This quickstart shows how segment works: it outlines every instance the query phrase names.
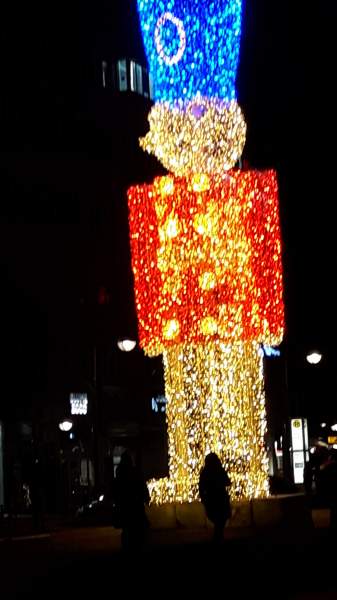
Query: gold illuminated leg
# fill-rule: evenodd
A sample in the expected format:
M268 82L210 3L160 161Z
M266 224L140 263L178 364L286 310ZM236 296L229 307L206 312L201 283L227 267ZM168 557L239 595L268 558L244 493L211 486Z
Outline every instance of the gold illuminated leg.
M228 471L232 482L231 493L233 498L266 497L268 493L267 457L264 442L266 420L263 375L263 360L257 343L236 343L229 346L218 341L202 345L176 345L166 350L164 354L165 390L167 401L167 417L169 452L169 478L149 482L152 501L156 503L192 501L198 497L198 482L205 455L212 451L217 453Z

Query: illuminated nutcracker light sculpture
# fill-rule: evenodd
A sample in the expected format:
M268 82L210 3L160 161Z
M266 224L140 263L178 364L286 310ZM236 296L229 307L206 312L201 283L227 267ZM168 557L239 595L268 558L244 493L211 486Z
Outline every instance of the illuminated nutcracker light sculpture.
M157 156L172 175L156 178L152 185L133 186L128 192L130 232L140 344L149 356L163 354L169 443L169 477L150 482L151 498L154 503L189 501L197 499L199 474L206 454L215 450L228 470L233 483L231 492L236 499L268 496L267 459L264 442L266 422L262 356L259 350L261 343L276 345L282 340L284 321L282 295L281 253L276 174L272 171L241 171L234 168L241 155L245 141L246 125L236 100L235 81L239 55L242 0L138 0L141 27L154 87L156 102L149 115L150 131L140 142L142 147Z

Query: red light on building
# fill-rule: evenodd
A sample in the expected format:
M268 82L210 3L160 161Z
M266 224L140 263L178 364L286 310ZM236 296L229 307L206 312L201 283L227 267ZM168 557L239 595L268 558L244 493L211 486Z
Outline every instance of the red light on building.
M97 300L99 305L105 305L109 304L110 300L110 296L105 287L103 286L101 286L98 291L98 295Z

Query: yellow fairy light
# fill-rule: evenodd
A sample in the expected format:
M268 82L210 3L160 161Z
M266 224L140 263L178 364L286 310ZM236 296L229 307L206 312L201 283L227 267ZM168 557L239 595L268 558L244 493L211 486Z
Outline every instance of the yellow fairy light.
M216 277L214 273L210 272L204 272L199 278L199 284L202 290L209 290L213 289L216 285Z
M132 255L139 328L140 344L149 355L160 354L170 340L176 342L177 338L163 336L164 324L174 318L179 324L179 341L205 342L205 335L200 328L201 320L211 316L217 321L216 338L231 343L235 340L248 341L277 345L282 340L284 320L282 294L282 272L276 177L273 171L261 172L235 170L221 176L209 176L204 179L199 174L186 178L156 178L153 184L133 187L129 191L129 203ZM196 182L206 184L210 187L202 192L192 189ZM167 196L166 191L173 185L174 193Z
M176 338L179 333L179 329L180 329L179 323L177 320L173 319L166 322L163 329L163 334L166 339L169 340Z
M169 238L173 238L177 236L179 232L180 228L179 227L179 222L177 217L173 217L168 219L165 225L166 235Z
M198 497L198 479L205 455L212 450L220 456L231 477L233 499L268 496L267 456L263 445L266 425L262 365L258 342L274 344L282 340L283 328L282 280L277 207L277 186L274 174L231 171L242 154L246 133L244 117L236 100L235 83L238 62L241 21L241 2L211 3L204 20L204 3L194 3L192 19L189 7L182 6L178 17L163 6L156 12L150 2L138 2L144 43L155 84L156 103L149 114L150 131L140 142L141 147L158 158L178 178L168 177L155 180L154 185L133 188L129 194L131 240L140 343L148 355L163 353L164 358L169 446L169 478L150 482L151 500L156 503L191 501Z
M195 175L191 178L192 188L195 192L202 192L207 191L210 187L210 182L209 178L206 174L202 173L204 174L197 174Z
M263 374L263 360L257 343L237 343L226 345L220 342L210 342L205 345L180 344L164 351L165 386L167 401L167 418L169 449L169 477L149 482L152 503L194 501L198 496L198 480L204 457L208 453L213 451L218 454L229 473L232 482L231 493L233 499L268 496L268 463L264 443L266 428L266 419Z
M215 319L211 317L206 317L201 321L200 325L200 329L203 334L207 336L208 335L214 335L217 331L218 327L217 323Z
M203 174L204 179L200 179L194 183L194 191L202 191L207 188L207 182L205 178L208 174L222 173L232 168L241 156L245 142L246 132L246 126L242 112L236 100L226 101L215 98L204 98L199 96L193 100L185 102L180 101L173 105L166 102L156 103L152 108L149 115L150 132L144 137L140 139L140 144L143 149L157 157L167 169L177 175ZM195 106L199 106L203 110L197 111Z
M173 178L168 176L165 176L160 178L158 182L160 191L162 196L171 195L174 193L174 182Z
M194 228L200 235L204 235L210 237L216 238L217 234L219 230L219 222L221 219L221 214L218 207L214 201L210 201L207 206L205 212L196 215L193 222Z

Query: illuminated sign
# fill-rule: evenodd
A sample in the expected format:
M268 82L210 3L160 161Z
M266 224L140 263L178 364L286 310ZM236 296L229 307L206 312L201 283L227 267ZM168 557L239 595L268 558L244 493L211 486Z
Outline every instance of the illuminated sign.
M281 355L281 351L270 346L264 345L262 346L264 355L268 357L274 357L272 356L278 357Z
M157 413L159 412L164 413L166 409L166 405L167 401L165 397L166 396L161 395L160 396L154 397L151 400L151 405L152 411Z
M87 414L88 404L87 394L85 393L71 393L70 395L71 413L73 415L85 415Z
M309 458L308 452L309 448L308 441L307 419L296 418L291 420L291 433L292 455L293 468L294 484L302 484L304 481L304 469L305 463Z

